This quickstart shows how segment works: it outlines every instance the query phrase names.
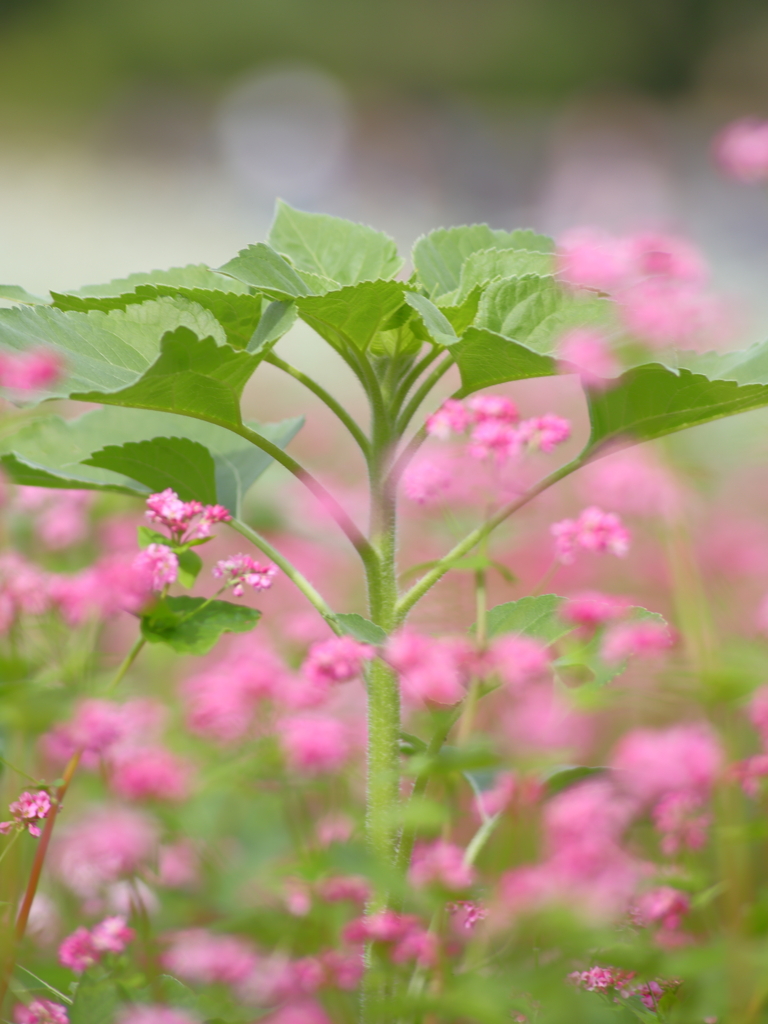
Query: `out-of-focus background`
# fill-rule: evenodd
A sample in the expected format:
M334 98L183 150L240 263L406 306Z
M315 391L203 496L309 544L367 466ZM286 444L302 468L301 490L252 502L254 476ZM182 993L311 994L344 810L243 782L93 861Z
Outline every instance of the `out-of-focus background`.
M552 233L584 222L621 230L652 226L678 230L703 247L715 266L717 284L743 308L745 341L763 335L768 318L762 268L768 248L768 195L720 177L709 158L710 137L725 121L746 113L768 115L768 5L758 0L328 0L0 0L0 280L38 290L75 287L136 271L200 261L216 265L265 233L276 194L296 205L363 220L390 231L404 248L420 233L436 226L482 219L502 228L525 224Z

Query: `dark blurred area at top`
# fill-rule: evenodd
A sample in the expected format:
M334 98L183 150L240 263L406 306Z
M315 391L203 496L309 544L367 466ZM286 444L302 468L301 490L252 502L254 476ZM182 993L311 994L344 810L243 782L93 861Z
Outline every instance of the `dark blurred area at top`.
M6 128L46 128L97 112L138 86L214 95L240 74L261 64L297 61L319 64L353 90L397 90L424 96L453 90L549 103L574 92L624 90L669 99L694 88L713 54L728 48L729 39L768 29L768 8L764 0L0 0L0 97Z

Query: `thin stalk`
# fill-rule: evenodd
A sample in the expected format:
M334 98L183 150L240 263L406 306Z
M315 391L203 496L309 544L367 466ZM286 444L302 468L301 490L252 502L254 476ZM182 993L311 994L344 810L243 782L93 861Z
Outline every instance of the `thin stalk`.
M15 845L18 839L21 834L21 830L17 830L13 835L5 847L0 855L0 862L2 862L6 856Z
M396 428L398 434L402 434L421 405L436 384L455 363L453 357L449 355L443 362L437 365L425 379L416 391L398 418Z
M473 864L485 844L495 829L501 817L501 814L496 814L485 819L466 848L463 860L464 864L469 866Z
M405 400L411 388L426 369L439 357L441 350L433 346L424 357L416 362L409 372L403 379L399 385L394 397L396 405L400 406Z
M476 634L477 648L482 651L485 647L487 642L487 573L485 569L478 569L475 574ZM464 702L457 732L457 742L459 746L465 744L473 728L480 691L480 680L477 676L473 676ZM487 537L481 541L481 549L483 556L487 555Z
M313 586L269 541L256 531L240 520L234 519L229 522L229 526L249 540L278 566L284 574L301 592L337 634L341 633L335 614L325 600Z
M264 361L278 368L301 383L319 398L337 417L347 429L357 443L366 459L370 457L370 442L360 427L341 404L321 386L310 377L273 353L266 356Z
M337 500L332 496L322 484L299 463L261 435L244 425L237 427L228 424L228 429L232 430L248 440L271 456L303 483L318 499L356 549L366 567L374 565L376 561L376 553L369 542Z
M140 636L136 641L121 664L106 690L106 694L112 693L123 679L133 664L140 652L146 644L146 640Z
M454 564L471 550L511 515L541 493L573 472L583 464L580 456L561 467L540 481L519 498L505 505L493 516L480 526L471 532L461 541L400 598L396 608L396 625L402 623L409 611Z

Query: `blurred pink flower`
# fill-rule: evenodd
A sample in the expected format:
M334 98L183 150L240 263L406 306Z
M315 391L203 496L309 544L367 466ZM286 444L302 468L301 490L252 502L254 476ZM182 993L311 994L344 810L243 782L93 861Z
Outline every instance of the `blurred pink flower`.
M150 588L155 591L161 591L166 586L175 582L178 576L179 565L177 556L168 546L157 543L152 543L136 555L132 564L137 573L146 575Z
M189 795L191 771L190 764L162 746L137 747L124 751L111 759L110 786L118 795L131 800L152 799L178 801L186 799Z
M655 231L643 231L627 237L631 272L638 277L658 277L674 280L703 283L708 276L708 268L702 255L696 247L684 239L667 233Z
M669 856L676 854L680 849L698 850L706 844L707 832L712 820L712 815L702 810L703 798L701 794L688 790L680 790L665 794L654 808L652 814L654 825L662 835L661 846L662 852Z
M101 953L96 949L91 933L85 927L79 927L61 943L58 952L58 959L61 964L76 973L82 973L97 962Z
M620 285L629 271L631 263L631 253L625 241L596 228L582 227L565 232L558 240L557 255L557 273L564 282L574 287L609 292Z
M488 652L488 660L503 682L513 690L517 691L528 684L547 676L551 669L550 656L546 647L541 643L533 638L517 635L506 635L493 640Z
M645 620L624 622L610 627L606 633L601 648L601 655L607 663L618 663L635 656L649 656L662 653L672 645L673 641L669 628L663 623Z
M583 495L600 504L608 506L623 514L647 516L668 516L677 514L682 506L683 494L682 488L670 469L665 466L648 446L634 447L613 453L585 467L579 475L580 489Z
M339 770L350 755L350 746L345 725L337 719L329 716L296 715L284 718L277 724L289 767L299 773L311 775Z
M625 598L594 591L584 591L570 596L561 607L560 614L563 619L586 629L591 629L622 617L630 606L630 602Z
M391 960L395 963L415 962L419 967L424 968L434 967L439 962L439 940L436 934L425 929L412 931L396 943L391 952Z
M538 450L550 454L556 446L568 440L571 435L571 425L569 420L551 413L546 414L521 421L517 428L517 434L518 442L530 451Z
M30 515L35 533L49 550L58 550L87 539L90 526L88 512L96 497L95 492L84 490L55 489L27 486L20 486L16 489L14 507Z
M633 915L640 924L658 923L666 930L675 931L681 926L683 916L690 911L690 899L686 893L668 886L660 886L643 894L636 902Z
M214 577L224 579L227 586L232 586L233 595L237 597L243 596L245 583L257 591L269 589L272 585L273 579L280 570L272 563L262 565L247 554L238 554L217 562L212 571Z
M333 1024L319 1003L312 1000L302 1000L297 1002L291 1002L265 1017L260 1018L260 1024Z
M385 649L384 658L399 675L403 698L414 705L428 700L443 704L455 704L463 698L465 692L460 665L459 653L454 645L405 629L391 636Z
M476 794L475 798L478 809L483 817L491 817L504 811L512 801L518 787L516 776L511 772L500 772L496 777L491 788L484 790L478 795Z
M685 724L662 729L636 729L626 734L617 744L610 762L622 789L644 803L652 803L671 793L686 793L699 797L707 797L722 766L723 758L719 740L708 727L698 724Z
M576 520L568 519L552 524L550 531L555 540L556 555L563 564L571 564L575 559L578 548L597 553L610 553L623 558L629 550L630 536L629 532L615 513L606 513L594 505L583 510Z
M34 999L27 1005L17 1004L14 1009L14 1024L69 1024L69 1017L66 1009L63 1005L46 1000Z
M582 751L588 743L591 733L589 717L572 708L566 698L556 693L548 685L526 689L517 699L511 709L504 712L501 718L501 728L515 750L525 752Z
M94 949L99 952L122 953L126 947L135 937L135 932L127 926L125 919L120 916L112 916L104 919L90 930Z
M695 285L661 278L650 278L635 283L623 291L619 298L619 307L627 330L649 345L659 347L673 346L684 348L712 347L720 342L727 328L727 314L722 302Z
M445 889L456 891L470 887L476 881L476 874L472 866L464 863L464 852L462 848L446 841L439 840L429 844L418 844L414 850L408 877L411 884L418 889L431 885L438 885Z
M598 330L591 328L576 328L569 331L561 337L557 350L560 373L572 373L575 369L579 374L584 385L597 389L601 389L610 386L611 380L619 374L621 367L617 358L612 351L608 338Z
M194 886L200 879L199 858L192 844L185 840L180 840L172 844L160 847L158 854L158 870L157 881L159 885L168 888L184 888Z
M726 175L746 183L754 183L768 179L768 121L747 117L732 122L718 133L713 142L713 153L716 161Z
M163 966L174 975L197 984L221 983L235 985L245 980L258 964L257 954L249 942L237 936L213 933L199 928L176 932L169 937L169 945L161 958Z
M375 648L369 644L362 643L348 636L338 636L312 645L302 668L303 674L313 682L321 683L331 683L346 682L358 677L362 671L363 663L375 656Z
M181 1010L158 1005L134 1004L123 1009L117 1019L117 1024L198 1024L198 1019Z
M0 352L0 387L17 392L28 392L44 390L57 381L64 373L64 366L60 355L52 350L40 347L34 347L21 352L11 352L7 350Z
M470 414L462 402L454 399L447 399L436 412L426 419L426 430L428 434L442 440L446 440L454 433L464 433L468 427L471 420Z

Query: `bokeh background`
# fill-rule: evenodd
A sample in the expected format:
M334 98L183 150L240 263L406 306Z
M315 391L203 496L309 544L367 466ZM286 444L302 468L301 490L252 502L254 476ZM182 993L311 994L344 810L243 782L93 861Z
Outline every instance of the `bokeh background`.
M620 230L659 225L683 232L704 248L715 268L717 282L743 309L746 341L762 336L768 315L762 271L768 246L768 196L720 177L709 159L709 140L716 129L735 115L768 114L768 5L759 0L343 0L0 0L0 280L36 290L76 287L134 271L198 261L216 265L265 232L276 194L297 205L367 221L392 233L403 247L431 227L481 219L503 228L523 224L554 233L583 222Z

